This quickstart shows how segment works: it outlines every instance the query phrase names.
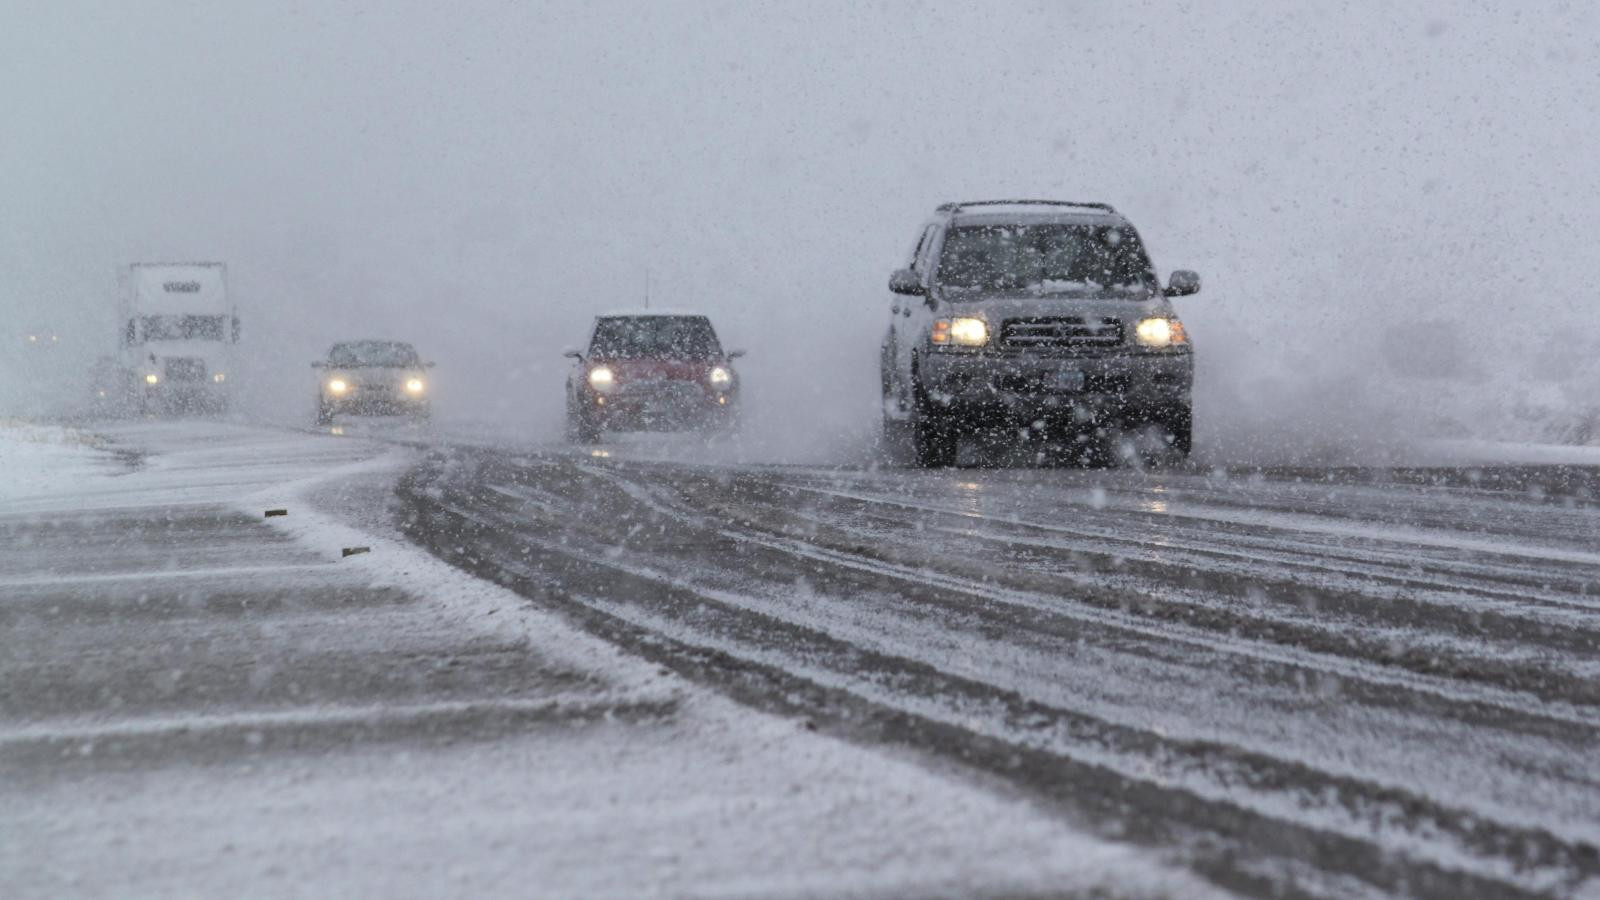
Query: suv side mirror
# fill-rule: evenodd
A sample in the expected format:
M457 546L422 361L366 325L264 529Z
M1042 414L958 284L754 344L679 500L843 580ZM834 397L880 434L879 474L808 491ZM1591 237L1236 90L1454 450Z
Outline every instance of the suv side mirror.
M319 369L326 368L326 363L322 361L315 361L310 364L313 369Z
M1170 274L1168 285L1163 292L1166 297L1177 297L1193 295L1201 291L1201 282L1200 277L1196 272L1189 270L1175 270Z
M926 292L917 273L910 269L902 269L894 272L889 279L889 287L890 291L897 294L923 296Z
M745 356L747 351L743 349L736 349L726 353L726 359L731 360Z
M562 356L564 357L582 360L582 353L577 349L568 347L562 351Z
M428 361L423 363L424 367L430 369L436 367L436 362L432 361Z

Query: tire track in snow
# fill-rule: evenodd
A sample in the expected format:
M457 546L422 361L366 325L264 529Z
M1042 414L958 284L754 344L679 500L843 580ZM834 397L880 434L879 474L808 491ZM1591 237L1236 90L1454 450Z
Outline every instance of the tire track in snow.
M667 640L679 648L697 646L787 673L826 674L828 690L847 690L863 678L876 678L881 691L868 701L897 715L907 714L907 685L923 681L941 688L923 694L924 702L937 704L948 688L978 704L1035 703L995 685L961 679L933 664L908 657L896 657L875 668L861 661L879 651L862 649L859 634L848 635L833 623L821 623L825 630L817 632L814 624L785 621L770 602L760 609L738 595L717 595L678 576L641 563L639 558L669 560L673 552L693 557L690 562L703 568L749 567L756 559L723 560L716 557L738 547L761 546L760 565L774 569L782 566L821 569L845 583L889 579L905 592L923 576L923 572L886 570L882 561L863 562L848 555L783 541L735 527L707 534L702 512L662 505L660 485L647 485L641 494L622 491L631 506L614 496L598 498L594 473L617 479L616 466L587 466L551 480L560 467L546 467L541 479L513 467L488 479L497 489L483 492L458 483L445 493L448 503L429 493L439 486L413 484L407 495L415 515L449 516L455 528L470 532L473 539L460 544L472 549L457 551L433 541L438 552L544 592L571 592L588 582L620 578L633 579L632 600L620 601L616 595L597 596L591 589L579 600L587 616L603 614L615 629L622 620L634 631L633 642ZM1594 847L1581 841L1574 843L1547 834L1532 838L1511 825L1445 807L1388 786L1347 780L1330 803L1307 803L1308 791L1295 792L1302 816L1307 808L1337 809L1352 797L1380 808L1387 804L1402 834L1421 841L1408 867L1454 841L1461 845L1445 856L1506 888L1513 885L1540 890L1594 872ZM924 593L945 596L945 612L979 598L979 606L996 603L994 586L959 578L925 585ZM1250 774L1242 782L1302 779L1312 782L1333 777L1323 771L1283 775L1284 760L1251 757L1241 770ZM529 483L540 499L531 516L519 504L520 482ZM1242 789L1240 779L1222 779L1223 792L1209 802L1226 803ZM1044 715L1046 722L1077 714L1040 704L1027 715ZM1029 620L1016 620L1016 598L1006 597L997 606L1016 628ZM663 619L657 608L676 592L682 592L675 613ZM1210 760L1244 752L1235 747L1218 747L1199 755ZM535 542L528 528L554 516L555 522L542 523L553 532ZM1015 736L1003 731L972 736L979 739L1018 743ZM559 567L573 583L549 579L552 559L564 560ZM1137 640L1171 641L1171 634L1138 633ZM940 724L960 729L962 709ZM1217 635L1211 634L1199 646L1216 652ZM1342 844L1336 856L1363 855L1357 849ZM1593 722L1581 717L1567 725L1593 729ZM1113 753L1111 759L1140 759L1139 754ZM664 522L680 533L666 541ZM725 629L732 629L743 637L729 641ZM834 665L818 667L816 660L832 658ZM1311 827L1316 840L1327 839L1322 830ZM1178 758L1189 758L1193 752L1168 751ZM913 709L910 714L926 718L928 709ZM1104 763L1080 760L1079 765L1104 767ZM1100 728L1118 727L1089 717ZM1130 730L1149 741L1149 730ZM630 549L631 537L646 537ZM1291 808L1284 821L1297 822ZM1344 836L1359 843L1373 838ZM1381 866L1365 874L1375 879ZM653 526L657 533L654 542L648 539ZM1147 788L1153 782L1133 780ZM797 640L808 649L795 650ZM1481 696L1464 702L1482 703ZM1530 868L1528 859L1541 860Z

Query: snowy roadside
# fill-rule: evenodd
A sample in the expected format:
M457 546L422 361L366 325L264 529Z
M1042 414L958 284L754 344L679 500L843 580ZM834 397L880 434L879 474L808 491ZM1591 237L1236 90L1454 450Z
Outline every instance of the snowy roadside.
M67 493L76 480L118 470L119 466L115 458L104 452L105 439L85 431L32 425L25 422L0 419L0 512L4 511L8 501L30 496Z
M807 731L800 722L754 713L666 674L414 549L391 531L383 505L411 453L364 441L194 423L116 426L100 442L42 428L0 428L0 684L0 878L11 896L246 893L260 895L329 894L611 896L1021 895L1204 896L1211 888L1146 852L1088 835L1020 799L990 792L963 778Z
M1475 465L1533 465L1600 466L1600 445L1450 439L1429 441L1423 447L1427 464L1434 465L1470 466Z

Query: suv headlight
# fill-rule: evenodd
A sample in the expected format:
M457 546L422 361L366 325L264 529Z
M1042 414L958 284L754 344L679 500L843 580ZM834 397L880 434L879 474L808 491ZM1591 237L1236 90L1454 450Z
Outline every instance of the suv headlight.
M1181 322L1176 318L1160 317L1149 317L1139 321L1135 328L1135 336L1140 345L1155 349L1160 349L1187 344L1186 332Z
M722 366L715 366L710 371L708 375L708 379L713 386L719 387L726 387L732 382L732 374L728 369Z
M601 393L608 393L615 387L615 374L608 366L596 366L588 372L587 379L591 388Z
M344 380L340 378L333 378L328 381L326 386L329 393L340 395L346 393L349 387L348 383Z
M982 318L970 317L957 317L948 319L939 319L934 321L929 340L935 345L973 347L982 347L988 343L988 331L986 322Z
M423 392L425 388L425 384L421 378L412 377L405 382L405 387L408 392L414 394L419 394Z

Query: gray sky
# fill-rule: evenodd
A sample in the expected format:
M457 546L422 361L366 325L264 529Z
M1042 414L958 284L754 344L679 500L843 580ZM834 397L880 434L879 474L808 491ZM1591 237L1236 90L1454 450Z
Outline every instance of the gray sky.
M575 343L594 310L638 303L647 267L659 302L711 311L731 344L747 347L750 398L815 408L812 429L847 442L875 423L876 352L888 307L884 283L932 206L949 199L1023 195L1111 201L1134 218L1162 270L1198 268L1207 290L1181 307L1201 350L1201 436L1261 439L1314 403L1377 429L1437 403L1469 413L1487 390L1502 404L1531 378L1558 397L1594 357L1594 234L1600 233L1600 19L1589 5L1338 3L1283 11L1275 4L1005 4L69 3L3 1L0 38L0 312L24 327L60 330L87 356L111 347L116 266L139 259L225 259L244 318L262 414L302 415L312 390L306 362L338 337L409 336L441 364L437 380L459 413L549 420L559 408L562 345ZM1530 370L1530 347L1554 359Z

